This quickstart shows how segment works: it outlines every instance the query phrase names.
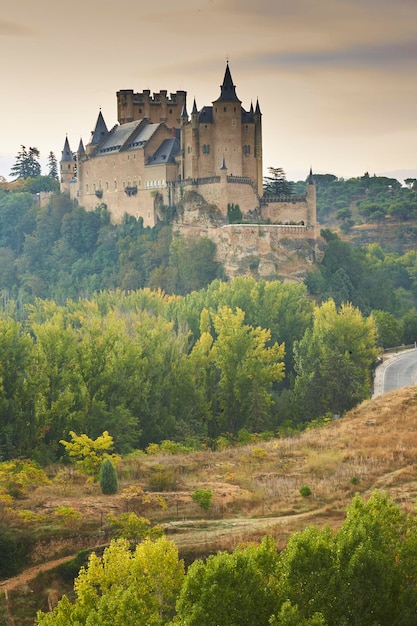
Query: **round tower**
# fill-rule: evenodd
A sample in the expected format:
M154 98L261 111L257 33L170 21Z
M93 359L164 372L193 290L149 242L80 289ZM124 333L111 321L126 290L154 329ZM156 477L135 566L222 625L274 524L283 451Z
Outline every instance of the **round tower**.
M60 175L61 191L69 191L69 182L74 180L75 174L75 162L74 157L69 144L68 137L66 137L62 154L60 162Z

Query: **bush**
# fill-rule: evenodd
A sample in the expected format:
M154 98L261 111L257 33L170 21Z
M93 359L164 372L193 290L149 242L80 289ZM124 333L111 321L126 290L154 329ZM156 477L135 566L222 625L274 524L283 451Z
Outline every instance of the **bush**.
M118 489L118 481L116 471L110 459L106 458L101 465L99 477L100 486L102 493L110 495L116 493Z
M200 506L203 510L207 511L211 509L212 504L213 494L210 489L205 489L201 488L194 491L191 496L193 501Z
M151 476L149 477L148 484L149 488L153 491L175 491L177 488L177 477L176 473L171 469L158 465L153 468Z
M299 491L300 493L303 497L308 497L312 495L312 492L309 486L307 485L305 485L301 487Z

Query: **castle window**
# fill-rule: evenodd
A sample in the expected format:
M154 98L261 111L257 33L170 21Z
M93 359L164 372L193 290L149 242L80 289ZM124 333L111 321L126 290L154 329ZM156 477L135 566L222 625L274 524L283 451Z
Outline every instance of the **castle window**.
M224 107L223 110L225 113L227 111L227 107Z
M86 193L88 193L88 184L86 184Z
M117 182L115 179L114 184L114 190L117 191Z
M246 154L250 154L251 150L251 149L250 145L244 145L243 150L245 155Z
M236 112L236 107L234 107L234 112Z
M209 154L210 150L210 145L203 144L205 145L202 146L202 150L204 154Z
M106 191L110 190L109 189L109 184L107 180L106 182Z
M169 109L169 113L172 114L172 109Z

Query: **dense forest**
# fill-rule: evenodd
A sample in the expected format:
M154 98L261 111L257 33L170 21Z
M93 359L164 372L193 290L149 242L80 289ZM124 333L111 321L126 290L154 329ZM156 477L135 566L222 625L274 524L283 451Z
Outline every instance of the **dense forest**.
M322 263L300 284L239 278L225 282L221 266L214 259L214 245L208 238L189 243L175 236L168 221L152 229L144 228L140 220L126 216L120 225L114 225L104 204L89 212L73 205L66 196L53 193L47 205L40 208L35 191L48 186L47 176L28 180L17 190L0 190L0 290L1 296L0 333L0 459L30 456L44 462L60 459L64 451L59 442L72 431L97 437L106 429L114 438L117 452L121 453L167 439L214 445L219 435L235 439L244 431L283 432L329 415L342 414L369 395L378 349L417 340L417 251L400 255L378 245L354 246L327 227L321 232L328 246ZM386 216L402 203L410 207L401 220L413 219L417 207L414 179L403 189L397 180L366 176L346 181L328 175L317 178L319 215L353 228L349 221L365 219L364 207L374 202Z

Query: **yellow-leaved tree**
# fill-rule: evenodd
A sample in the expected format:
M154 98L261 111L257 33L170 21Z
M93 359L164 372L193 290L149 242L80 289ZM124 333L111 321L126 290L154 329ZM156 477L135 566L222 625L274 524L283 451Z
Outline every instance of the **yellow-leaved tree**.
M161 626L169 621L175 613L175 603L182 585L184 576L184 563L178 559L178 550L173 542L162 537L154 541L147 539L132 552L127 541L123 539L113 540L100 559L94 552L90 557L87 567L82 568L74 584L76 599L73 605L65 595L51 613L38 612L36 624L40 626L67 626L71 624L102 626Z

